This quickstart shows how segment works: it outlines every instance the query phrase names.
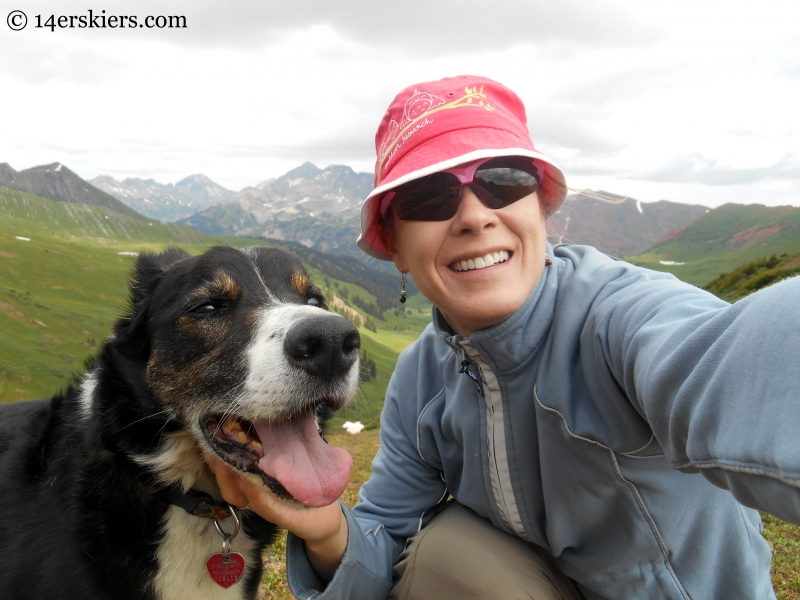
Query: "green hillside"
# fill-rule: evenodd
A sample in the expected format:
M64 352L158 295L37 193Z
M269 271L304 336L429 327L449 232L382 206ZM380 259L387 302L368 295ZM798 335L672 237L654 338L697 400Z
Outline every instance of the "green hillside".
M784 279L800 274L800 253L792 255L784 254L780 256L774 255L745 263L726 273L722 274L703 287L726 301L733 302L746 296L751 293Z
M68 383L109 334L113 321L121 314L127 298L126 281L135 257L121 253L158 251L169 245L179 245L191 253L199 253L214 245L248 246L256 244L272 245L269 241L211 236L182 226L149 223L123 216L107 208L52 201L0 187L0 335L0 403L50 396ZM430 307L421 295L412 296L401 311L399 305L376 315L353 303L356 298L370 310L378 305L378 297L363 286L374 288L381 296L386 294L372 282L364 282L364 286L339 280L309 265L310 272L330 300L337 296L341 311L357 322L363 338L362 353L373 367L366 372L356 400L340 419L374 421L381 410L386 387L399 351L414 340L430 318ZM314 261L326 267L325 259Z
M703 285L722 273L729 271L743 263L772 255L800 253L800 208L788 206L782 207L768 207L761 205L743 205L727 204L704 215L647 251L639 255L627 257L629 261L655 270L671 272L683 280L696 285Z
M156 243L191 244L212 243L216 238L192 229L169 224L159 224L128 216L106 207L47 200L16 190L0 187L0 216L7 225L2 232L24 237L49 237L69 242L74 240L83 243L114 246L134 243L141 244Z
M39 197L60 202L83 205L96 206L107 208L126 216L147 222L152 220L137 212L116 198L89 183L60 163L39 166L17 172L7 163L0 163L0 186L16 190Z

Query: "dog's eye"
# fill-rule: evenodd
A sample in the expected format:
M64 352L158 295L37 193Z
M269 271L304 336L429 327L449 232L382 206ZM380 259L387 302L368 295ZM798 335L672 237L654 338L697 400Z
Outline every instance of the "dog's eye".
M195 314L210 314L216 311L218 308L217 306L209 302L196 307L190 311Z
M307 304L311 306L317 307L321 307L321 302L320 298L316 297L312 297L307 300Z

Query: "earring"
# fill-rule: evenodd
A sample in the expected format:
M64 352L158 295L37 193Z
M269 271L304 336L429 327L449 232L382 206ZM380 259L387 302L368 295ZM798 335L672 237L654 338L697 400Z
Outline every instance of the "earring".
M545 266L548 267L552 265L552 261L548 254L545 254Z
M401 282L401 291L399 299L399 303L404 304L406 301L406 280L405 273L402 273Z

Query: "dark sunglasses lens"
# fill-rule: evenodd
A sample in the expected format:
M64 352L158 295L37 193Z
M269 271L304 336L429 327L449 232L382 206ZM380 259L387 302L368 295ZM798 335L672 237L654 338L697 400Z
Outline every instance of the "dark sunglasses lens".
M402 220L435 221L443 221L448 220L454 216L457 208L457 196L460 192L460 185L456 177L447 173L436 173L425 178L411 182L397 188L396 196L392 203L396 211L397 216Z
M537 191L538 181L532 164L526 165L503 164L495 161L490 161L477 170L474 176L474 187L479 198L490 208L496 209L505 207Z

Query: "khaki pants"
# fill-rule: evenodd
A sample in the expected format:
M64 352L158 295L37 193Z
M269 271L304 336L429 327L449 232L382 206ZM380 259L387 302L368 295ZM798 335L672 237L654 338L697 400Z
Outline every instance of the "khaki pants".
M499 599L578 600L582 597L569 579L558 570L543 550L516 537L501 531L466 507L453 502L416 535L401 556L393 571L395 585L389 596L390 600L482 600Z

